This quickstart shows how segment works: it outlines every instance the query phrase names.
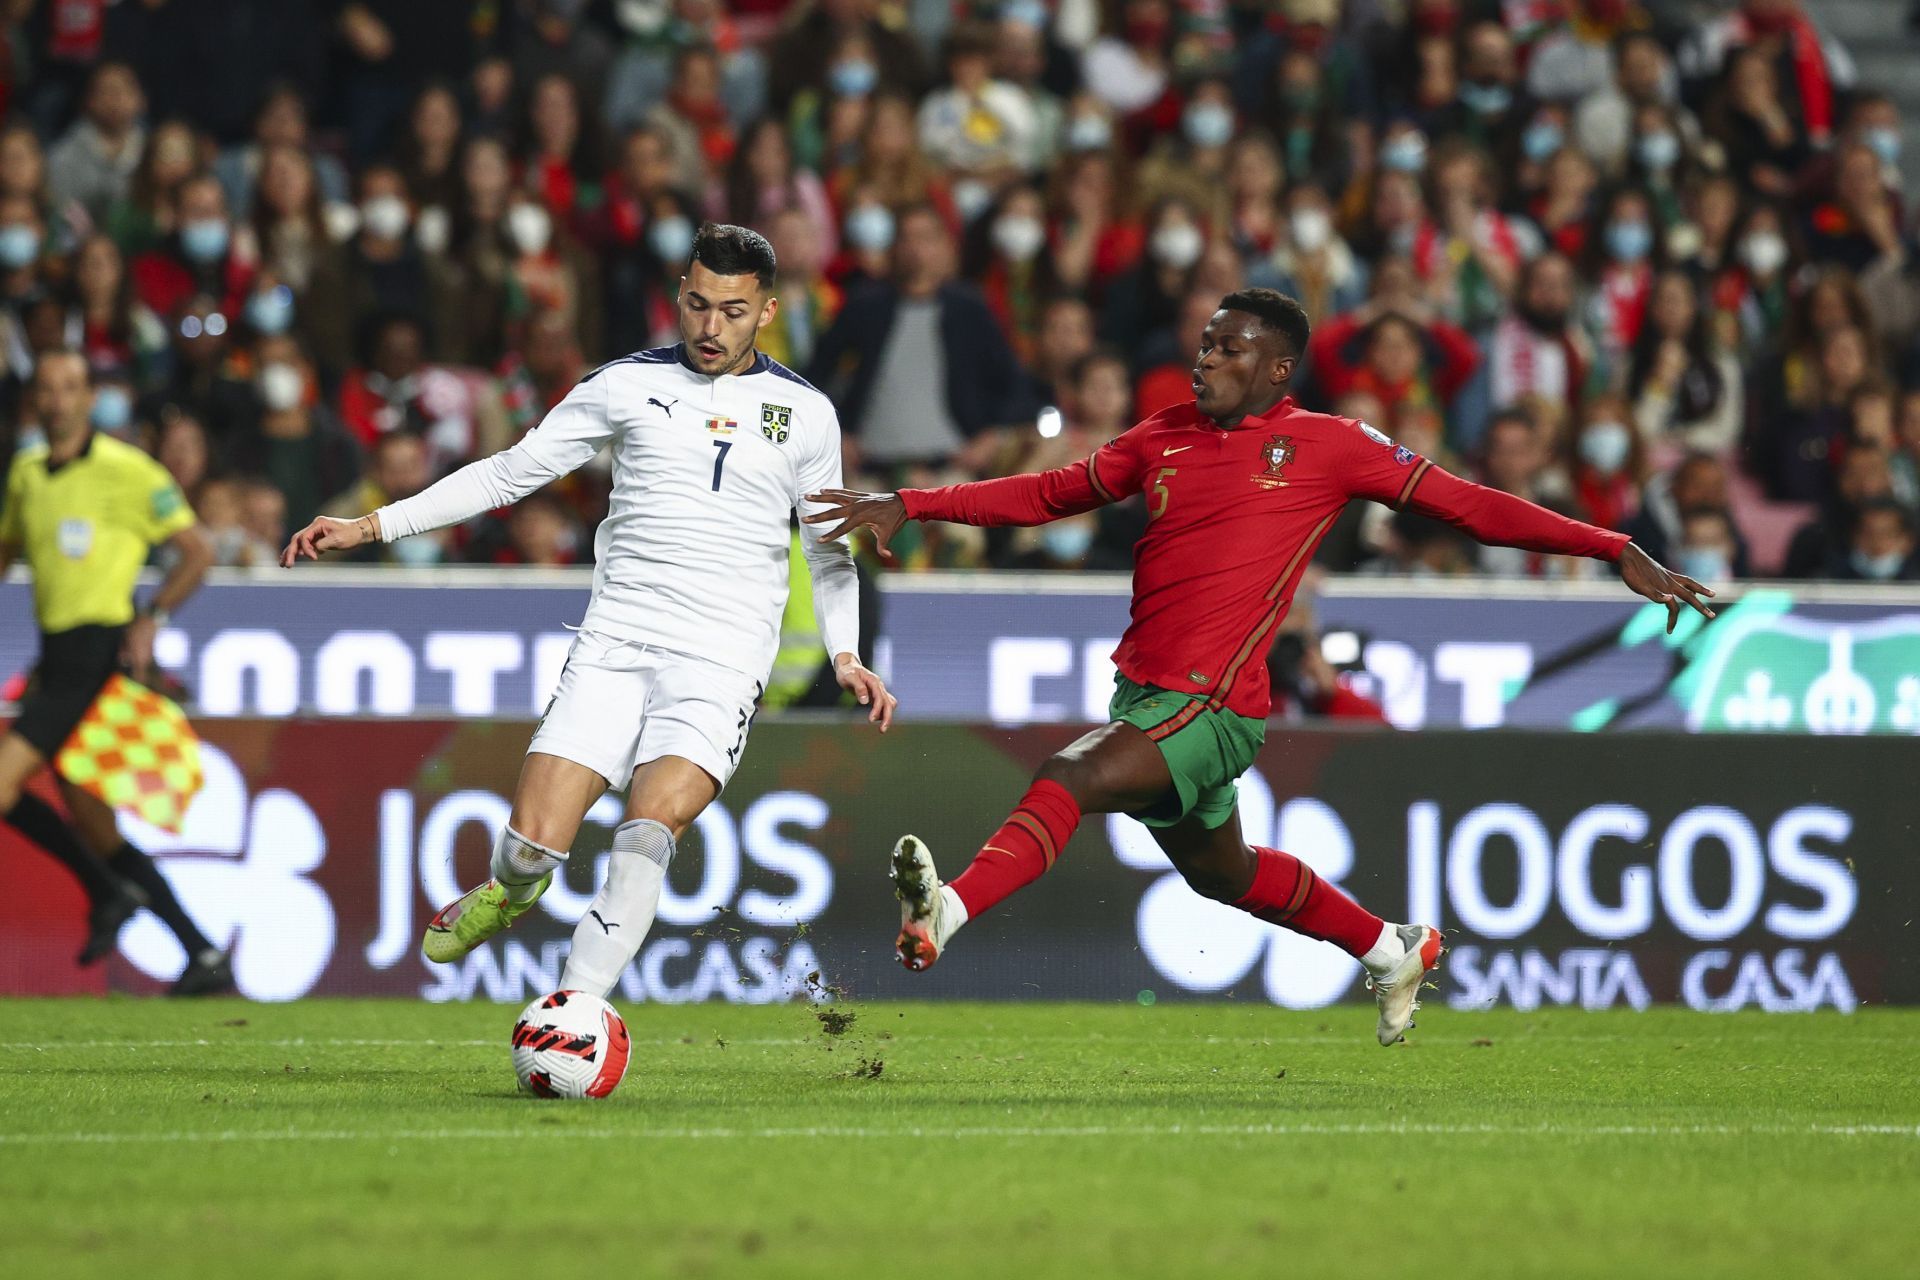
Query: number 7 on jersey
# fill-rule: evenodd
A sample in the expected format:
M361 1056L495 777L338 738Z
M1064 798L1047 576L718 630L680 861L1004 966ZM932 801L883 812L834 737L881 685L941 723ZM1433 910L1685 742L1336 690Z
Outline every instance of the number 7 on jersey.
M714 445L718 451L715 461L712 480L712 490L716 492L720 489L725 459L728 452L733 445L733 441L721 441L715 440Z

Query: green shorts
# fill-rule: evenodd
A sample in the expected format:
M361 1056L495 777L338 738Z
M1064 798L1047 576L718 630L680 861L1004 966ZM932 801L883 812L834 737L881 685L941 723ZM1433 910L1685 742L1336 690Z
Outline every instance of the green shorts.
M1209 829L1220 827L1232 815L1236 802L1235 780L1252 765L1264 740L1266 722L1207 706L1207 697L1138 684L1119 674L1108 715L1145 731L1159 748L1171 773L1175 795L1146 811L1132 815L1149 827L1171 827L1193 814Z

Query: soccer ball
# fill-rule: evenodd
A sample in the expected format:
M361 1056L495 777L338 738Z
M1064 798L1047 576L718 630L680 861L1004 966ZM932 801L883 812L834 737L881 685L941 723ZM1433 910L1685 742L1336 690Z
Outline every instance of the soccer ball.
M521 1088L543 1098L603 1098L611 1094L623 1078L630 1055L629 1032L620 1016L607 1001L583 992L562 990L535 999L517 1018L511 1040L513 1065Z

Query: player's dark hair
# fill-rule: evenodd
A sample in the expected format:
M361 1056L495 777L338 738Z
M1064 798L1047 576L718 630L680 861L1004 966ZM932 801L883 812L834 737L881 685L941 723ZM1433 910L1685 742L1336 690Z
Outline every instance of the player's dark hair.
M718 275L753 275L763 289L772 289L777 267L775 252L767 239L756 231L732 224L707 223L702 225L695 237L690 259Z
M1310 322L1301 304L1291 297L1271 288L1255 287L1238 290L1227 295L1220 302L1219 309L1244 312L1260 319L1264 327L1285 337L1295 357L1304 356L1310 333Z

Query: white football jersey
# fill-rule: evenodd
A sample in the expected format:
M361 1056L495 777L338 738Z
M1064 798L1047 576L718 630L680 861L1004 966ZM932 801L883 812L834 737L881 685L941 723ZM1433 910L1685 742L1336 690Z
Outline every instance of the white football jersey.
M379 511L385 540L451 524L513 502L581 466L610 444L613 458L610 510L596 533L593 591L581 628L610 637L703 657L763 681L771 669L788 592L790 519L805 494L841 485L841 442L837 414L826 395L763 354L745 372L713 378L694 371L678 346L647 350L610 362L589 374L513 447L464 468L416 496ZM829 654L858 649L857 579L845 544L819 542L820 526L804 526L803 544L815 579L816 610Z

